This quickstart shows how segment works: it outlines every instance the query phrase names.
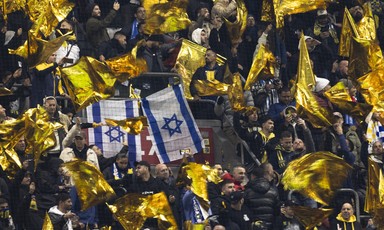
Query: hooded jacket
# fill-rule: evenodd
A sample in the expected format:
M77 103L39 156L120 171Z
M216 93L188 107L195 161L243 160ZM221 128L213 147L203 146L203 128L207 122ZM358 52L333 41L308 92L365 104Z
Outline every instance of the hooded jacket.
M342 216L340 212L336 218L336 220L331 223L331 230L341 230L339 229L346 230L361 230L363 229L360 223L358 221L357 223L356 217L357 216L353 215L348 219L350 220L345 220Z

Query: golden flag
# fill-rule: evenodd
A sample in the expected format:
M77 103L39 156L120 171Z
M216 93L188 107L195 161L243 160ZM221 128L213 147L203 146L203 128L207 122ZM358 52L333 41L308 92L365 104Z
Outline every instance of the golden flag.
M82 56L75 65L67 67L61 68L62 78L63 79L73 103L74 103L77 112L91 104L101 100L106 99L114 95L114 86L116 79L112 73L107 65L91 57Z
M98 204L103 203L112 198L116 196L115 192L112 188L104 178L103 174L92 163L82 160L77 159L63 164L68 170L75 184L76 189L81 203L81 210L85 210L89 208Z
M275 15L274 11L273 0L263 0L262 3L261 17L261 21L270 22L276 21L275 20Z
M342 27L341 33L340 36L339 51L339 55L345 57L349 57L350 53L350 51L351 37L357 35L357 29L353 19L348 9L345 6L344 13Z
M48 37L55 29L59 22L65 19L70 12L71 12L75 5L76 4L72 2L67 0L28 0L28 13L29 17L33 23L32 28L29 30L33 31L34 35L37 36L39 30L43 35L44 37Z
M153 34L162 34L166 33L175 32L186 28L190 25L191 21L189 19L186 9L188 4L188 0L175 0L171 1L161 2L157 0L144 0L143 5L146 10L147 15L146 20L144 27L144 33L152 35Z
M368 184L367 184L365 200L364 207L364 211L368 212L369 213L374 213L377 207L380 207L380 200L381 197L379 196L380 192L379 190L380 178L381 169L377 162L376 162L369 157L368 160ZM384 205L384 203L381 204L382 205Z
M4 19L6 22L7 20L7 15L13 12L17 11L22 10L25 12L26 12L25 5L26 7L26 0L3 0L2 3L1 8L0 6L2 13L3 11Z
M384 65L363 76L358 79L358 83L360 84L359 90L368 104L372 105L376 111L384 112L384 88L383 90L381 86L384 84Z
M147 118L148 117L142 116L139 117L129 118L122 120L117 120L106 118L105 119L106 124L110 126L119 126L123 128L126 132L130 134L135 135L139 134L143 129L144 127L148 127L148 123Z
M186 174L188 178L192 179L191 191L196 195L203 199L203 200L207 202L209 201L208 196L207 182L209 181L213 182L217 184L222 181L221 178L217 174L217 170L216 170L212 168L208 165L202 164L198 164L194 162L189 162L187 165L183 166L183 170Z
M5 171L6 174L9 179L14 179L14 177L19 170L20 172L20 170L22 166L18 156L16 152L12 149L6 149L2 146L0 146L0 164L3 171Z
M372 109L371 105L365 103L353 102L347 90L342 82L338 82L337 84L332 87L332 88L325 92L325 97L333 104L343 113L351 115L352 117L356 119L359 123L364 121L366 117Z
M284 26L284 16L289 15L308 12L309 11L320 9L325 9L326 7L326 3L332 1L330 0L273 0L274 7L275 11L276 21L276 28L280 28Z
M312 90L315 86L315 78L311 67L310 60L303 33L299 42L300 48L300 53L298 66L296 83L292 89L295 96L296 102L296 108L299 116L306 120L308 120L313 126L318 128L331 125L332 113L325 108L320 106L312 92Z
M131 53L128 53L117 57L111 58L105 61L107 65L108 65L112 72L117 78L120 82L123 82L130 79L134 78L138 76L142 73L147 71L147 64L144 58L138 58L134 57Z
M74 36L72 32L66 34L50 41L44 40L35 36L29 31L29 38L30 46L28 50L28 40L21 46L14 50L9 49L9 53L17 55L27 59L29 68L32 68L36 66L41 63L45 62L53 53L57 51L60 47L66 40L73 39ZM28 51L30 52L28 55Z
M250 90L252 85L258 81L260 76L263 70L265 75L273 77L274 75L275 63L275 58L273 54L268 48L261 44L258 51L256 55L253 59L252 65L248 75L246 83L244 87L244 90Z
M112 230L112 227L110 226L104 226L99 229L101 230Z
M232 43L233 44L241 42L241 39L244 32L246 28L248 12L246 8L245 4L243 0L238 0L236 1L237 5L237 13L236 20L235 22L231 22L224 18L226 26L227 26L228 33Z
M257 109L253 106L247 106L245 103L243 89L242 84L241 77L239 73L235 73L233 76L233 83L229 86L228 93L228 98L231 105L232 110L236 112L246 113L249 111L254 111Z
M47 212L44 219L43 227L42 225L42 230L54 230L54 227L50 218Z
M194 85L197 91L199 96L214 96L225 95L229 92L228 91L230 85L225 83L223 83L215 79L211 80L196 80L194 81Z
M116 200L115 204L108 206L111 211L113 215L120 223L124 229L129 230L140 229L144 223L147 218L157 218L158 224L159 229L163 230L167 229L174 230L178 229L166 196L164 192L151 195L132 194L128 194Z
M307 230L312 229L320 223L326 218L333 213L333 209L325 209L321 208L317 209L318 208L312 208L304 206L290 206L294 213L294 216Z
M5 87L0 87L0 96L6 96L14 94L12 92L12 91Z
M285 190L295 190L304 195L324 205L328 205L337 189L341 188L350 171L352 170L352 167L341 158L329 152L317 152L315 153L307 154L291 162L283 174L282 181Z

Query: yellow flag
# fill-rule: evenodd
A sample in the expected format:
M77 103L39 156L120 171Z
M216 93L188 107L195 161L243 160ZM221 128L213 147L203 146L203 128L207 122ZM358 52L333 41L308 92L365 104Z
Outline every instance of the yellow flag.
M376 111L380 111L380 112L384 111L384 89L381 87L384 83L384 65L363 76L358 79L358 84L359 82L360 86L359 90L368 104L372 105Z
M29 40L30 46L28 49L28 40L23 45L19 47L15 50L9 50L9 54L15 54L24 58L27 59L29 67L32 68L41 63L45 62L53 53L57 51L60 46L67 40L71 39L74 37L73 33L68 33L64 35L50 41L45 40L37 37L30 32L29 32Z
M44 219L43 227L42 225L42 230L54 230L54 227L50 218L47 212Z
M114 86L116 79L112 73L107 65L91 57L82 56L76 65L68 67L61 68L62 78L63 79L73 103L74 103L76 110L79 111L84 108L93 103L101 100L106 99L114 95Z
M39 30L43 35L43 36L48 37L55 29L59 22L65 19L75 6L75 3L68 0L28 0L28 14L30 18L33 23L31 30L36 36Z
M272 52L267 48L263 45L261 44L259 48L258 52L256 55L253 59L252 65L248 75L246 83L244 87L245 90L250 90L252 85L257 82L262 74L263 69L266 75L269 76L273 77L274 75L275 62L275 58Z
M252 106L248 106L245 104L244 95L242 84L241 77L239 73L235 73L233 76L233 83L229 86L228 93L228 98L231 105L232 110L236 112L238 112L245 113L249 111L256 110L256 108Z
M144 0L143 5L146 10L147 15L146 20L144 27L144 33L152 35L153 34L161 34L173 32L181 30L187 28L191 23L186 12L186 9L188 4L188 0L179 0L167 1L163 2L156 0Z
M7 14L9 14L16 11L21 10L26 11L25 7L26 5L26 0L2 0L2 4L0 8L2 10L4 17L5 22L7 19Z
M369 157L368 160L368 184L366 189L366 193L364 207L364 211L368 212L369 213L374 213L375 209L380 206L379 186L380 180L380 174L381 170L379 165L373 160Z
M224 18L232 44L236 43L241 41L242 35L244 32L246 28L248 12L246 8L245 4L243 0L237 0L236 2L238 6L237 7L237 13L236 20L235 22L231 22Z
M302 34L300 41L300 53L298 66L296 83L293 88L296 101L296 106L298 115L304 119L309 121L315 127L322 127L331 125L332 113L325 108L320 106L312 92L312 88L314 88L315 84L315 80L313 72L311 67L310 60L304 37Z
M342 28L340 36L339 50L339 54L340 56L349 57L350 51L350 40L352 36L356 36L358 32L356 26L352 17L348 9L346 7L344 10L344 14L343 19Z
M198 80L194 81L194 85L197 91L199 96L213 96L226 95L228 91L229 87L229 84L223 83L215 79L211 80Z
M12 91L5 87L0 87L0 96L6 96L14 94L12 92Z
M349 173L353 168L341 158L329 152L317 152L315 153L307 154L291 162L283 174L282 181L285 190L295 190L321 204L328 205L337 189L341 188Z
M188 178L190 178L192 181L191 189L193 193L201 198L205 201L209 201L208 197L207 182L211 181L217 184L222 181L220 177L217 174L217 170L213 169L208 165L202 164L198 164L194 162L189 162L187 165L183 166L183 170L184 170Z
M119 126L123 128L126 132L130 134L135 135L139 134L143 129L144 127L148 127L148 124L147 117L141 116L140 117L130 118L129 118L122 120L117 120L106 118L105 119L106 124L110 126Z
M261 21L270 22L276 21L275 20L275 15L274 11L273 0L263 0L262 3L261 17Z
M0 164L3 171L5 171L9 179L14 179L14 177L19 170L20 172L21 166L22 168L21 163L17 154L13 149L6 149L2 146L0 146Z
M307 230L312 229L330 215L332 214L333 210L334 209L325 209L321 208L317 209L304 206L291 206L292 209L294 213L294 216Z
M366 117L372 109L371 105L365 103L353 102L347 90L342 82L339 82L330 89L327 91L325 93L326 98L333 104L343 113L351 115L352 117L356 119L359 123L364 121Z
M85 210L89 208L98 204L103 203L116 196L112 188L104 178L103 174L92 164L86 161L76 159L74 160L63 164L68 170L75 184L76 189L81 203L81 210Z
M273 0L276 18L276 28L280 28L284 26L284 16L289 15L301 13L303 13L314 10L319 9L325 9L326 7L326 3L332 1L330 0Z
M111 211L113 215L120 223L124 229L140 229L144 223L147 218L157 218L158 224L159 229L164 230L168 229L173 230L178 229L176 222L174 218L166 196L164 192L146 196L139 194L128 194L116 200L115 204L108 206Z
M138 58L134 57L131 53L128 53L123 55L109 59L105 61L107 65L108 65L112 72L117 78L120 82L123 82L130 79L134 78L138 76L142 73L147 71L147 64L144 58Z

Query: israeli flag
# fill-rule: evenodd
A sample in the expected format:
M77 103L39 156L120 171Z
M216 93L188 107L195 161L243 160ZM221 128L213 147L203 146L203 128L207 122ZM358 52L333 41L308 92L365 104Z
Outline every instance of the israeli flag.
M94 144L102 149L104 156L108 157L115 156L121 149L125 140L127 140L129 145L129 157L130 161L140 161L142 156L140 135L132 135L128 134L120 127L114 127L103 126L92 129L88 129L88 140L90 145ZM87 122L94 122L98 123L103 122L105 118L108 118L118 120L122 120L127 118L139 116L139 100L104 100L93 104L86 109L87 113Z
M204 146L203 140L187 103L180 85L176 85L162 90L145 98L141 99L143 111L148 120L149 126L149 132L153 139L153 144L157 149L156 153L160 162L166 163L183 158L182 150L187 150L194 154L200 152Z

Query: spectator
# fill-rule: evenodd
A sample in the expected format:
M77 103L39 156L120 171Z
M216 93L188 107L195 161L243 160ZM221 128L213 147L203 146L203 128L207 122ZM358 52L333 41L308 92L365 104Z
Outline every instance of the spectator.
M363 229L360 223L356 221L356 217L354 214L353 206L349 203L344 203L342 206L340 213L338 214L335 220L331 221L331 230L340 230L338 229L346 230L348 229L361 230Z
M38 104L42 105L44 97L51 96L55 97L60 95L59 90L59 83L60 79L57 73L57 67L63 65L65 60L64 58L57 62L56 61L56 51L46 61L46 62L39 65L34 69L34 75L32 78L31 82L33 86L31 89L31 102L30 107L37 107L37 103Z
M268 149L273 148L274 143L276 142L275 135L273 132L274 128L274 123L271 117L267 116L265 116L260 119L261 129L254 137L254 139L251 143L250 147L252 151L260 162L263 163L267 161L268 161L268 157L267 152Z
M211 15L207 6L201 6L197 11L197 19L196 21L192 21L190 26L189 27L188 38L193 41L192 34L196 29L200 29L204 30L207 38L209 38L211 27L210 28L210 23ZM207 45L209 46L208 42L207 40Z
M144 7L142 6L138 6L134 14L134 18L133 22L126 27L123 27L122 31L121 31L127 38L127 40L131 40L136 38L136 37L139 33L139 24L145 23L146 15L146 11Z
M87 6L87 9L90 17L87 21L86 26L86 31L88 40L93 47L95 52L97 50L102 42L110 40L109 36L107 32L106 27L112 22L118 11L120 7L120 5L116 0L113 5L113 8L104 19L100 19L101 13L101 9L100 11L99 5L95 4L94 3Z
M268 111L268 115L272 118L276 125L277 126L279 126L284 123L284 117L285 119L284 113L284 109L288 107L289 106L293 106L294 108L296 104L293 99L292 94L289 88L285 87L284 87L278 91L279 98L279 102L271 105Z
M280 136L279 139L279 143L273 150L268 153L268 161L273 167L273 169L278 173L282 175L288 165L292 160L294 155L294 152L292 147L293 145L292 134L288 131L283 131Z
M225 81L224 80L225 70L225 66L219 66L216 60L217 56L216 52L210 49L207 49L205 56L205 60L206 62L205 66L198 68L195 72L192 77L192 80L190 84L190 88L191 96L192 94L194 100L199 100L201 99L194 85L194 81L199 80L213 80L215 79L221 82Z
M61 193L58 198L57 201L56 205L50 208L48 214L54 227L54 229L61 230L68 230L73 229L73 219L77 218L76 217L76 214L72 213L71 210L72 206L72 202L70 197L69 194L63 193Z
M293 211L291 207L296 205L292 201L288 200L282 205L281 209L281 213L279 217L277 219L276 217L275 225L275 229L288 230L288 229L303 230L305 229L295 217L295 213Z
M336 60L333 64L331 72L329 79L330 81L330 85L334 85L342 79L348 79L349 73L348 75L348 71L349 61L344 59L339 61Z
M260 109L258 113L259 117L267 115L271 106L276 103L279 103L279 99L278 92L282 89L283 85L282 81L278 78L273 78L275 79L261 80L257 81L252 87L251 91L252 91L255 106L259 108L261 108Z
M244 205L244 192L242 191L235 191L230 194L230 197L231 207L229 211L229 215L228 215L231 221L237 225L238 229L252 229L252 224L249 209L245 206Z
M232 0L219 0L215 2L214 1L214 6L212 7L211 14L213 17L217 17L235 20L236 15L237 11L237 6L238 8L236 1Z
M251 211L251 221L254 222L258 221L258 223L263 225L269 230L273 229L273 224L280 211L280 201L277 189L272 183L274 176L273 168L271 164L267 163L263 163L258 167L253 170L251 175L251 179L247 186L246 186L244 198L244 205L248 207Z
M253 139L253 138L256 134L258 132L261 130L258 120L257 108L254 110L250 111L246 113L242 113L236 112L233 119L234 125L233 125L237 134L238 134L241 139L245 141L249 146Z
M232 174L234 181L235 187L235 191L244 191L244 186L246 185L248 178L247 180L246 172L245 168L242 166L235 166L232 170Z
M196 28L192 33L192 41L204 47L209 48L208 36L206 31L204 30L206 29Z
M68 40L64 42L64 43L56 52L56 62L59 63L63 58L63 67L71 66L73 65L79 60L80 56L80 49L78 45L77 44L76 40ZM70 32L73 32L73 24L70 20L65 19L59 23L59 31L61 32L56 34L57 37L64 35Z
M126 53L127 53L127 45L126 36L121 32L116 32L111 40L101 43L98 51L98 55L99 60L103 62L108 59L122 55Z
M16 229L10 212L9 209L8 201L6 199L2 198L0 198L0 229L5 230L14 230Z

